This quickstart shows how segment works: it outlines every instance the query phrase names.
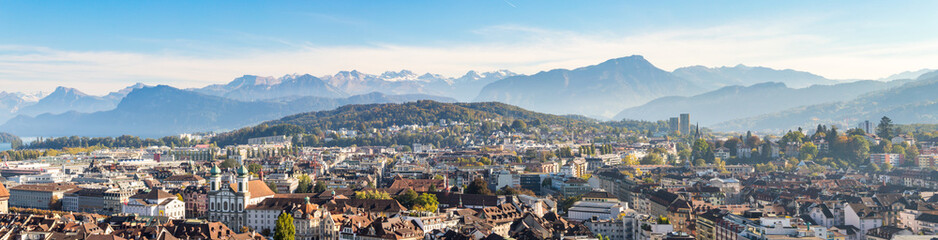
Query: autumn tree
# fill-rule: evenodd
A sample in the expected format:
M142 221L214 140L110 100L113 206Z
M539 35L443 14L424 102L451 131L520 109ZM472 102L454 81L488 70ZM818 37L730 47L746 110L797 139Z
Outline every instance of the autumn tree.
M386 192L375 190L365 190L363 191L359 191L355 192L354 198L357 199L392 199L388 193Z
M622 159L622 164L627 165L636 165L640 164L638 160L634 155L630 154L628 155Z
M413 210L427 212L436 212L438 208L439 203L436 195L428 193L424 193L419 195L415 201L414 205Z
M408 188L403 194L394 197L394 199L398 201L401 205L407 208L412 208L414 205L416 201L419 196L413 189Z
M252 163L247 166L247 167L250 173L258 174L262 171L263 167L259 164L255 163Z
M816 145L811 142L806 142L808 143L803 144L800 149L799 152L799 158L803 160L809 160L814 158L818 153L818 149Z
M309 176L304 174L305 175L300 175L298 178L298 186L295 191L295 193L311 193L313 189L313 185L312 180Z
M275 227L274 240L295 240L295 234L296 232L294 224L294 219L291 215L286 212L282 212L278 217Z

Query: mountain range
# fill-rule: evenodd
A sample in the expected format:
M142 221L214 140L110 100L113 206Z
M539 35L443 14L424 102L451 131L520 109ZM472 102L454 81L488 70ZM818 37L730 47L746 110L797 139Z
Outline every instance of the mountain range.
M763 131L782 131L799 127L812 127L818 124L837 124L841 126L853 127L857 122L867 120L875 122L883 116L888 116L896 123L938 123L938 97L934 94L938 89L938 70L920 76L915 80L893 88L864 94L849 100L798 107L777 112L723 122L712 126L717 130L730 130L749 129Z
M695 66L680 68L673 71L674 74L704 88L713 89L729 86L747 86L760 83L769 82L778 82L796 88L803 88L818 84L833 84L838 82L811 73L792 70L791 69L779 70L763 67L749 67L741 64L733 67L726 67L710 68L702 66Z
M343 98L304 97L283 101L242 101L183 90L163 85L140 88L131 92L112 110L89 113L82 113L74 111L58 114L43 114L33 117L21 115L0 126L0 132L6 132L21 136L104 136L133 135L147 137L157 137L189 132L220 131L234 129L296 113L331 109L341 106L352 104L379 103L397 103L428 99L445 102L455 102L455 99L422 95L387 95L380 93L357 95Z
M702 92L702 88L687 80L656 67L641 56L634 55L628 57L612 59L599 64L570 70L564 69L557 69L530 75L523 75L506 78L485 86L475 101L494 101L506 103L537 111L556 114L576 114L594 117L609 118L624 108L638 105L659 97L675 95L687 95Z
M341 91L330 85L321 79L308 74L302 75L288 75L278 78L247 75L237 78L227 84L221 85L212 85L199 89L193 89L193 91L205 94L223 97L243 101L251 101L266 100L287 97L303 97L308 96L332 98L349 96L345 92Z
M4 121L15 116L17 111L24 107L34 104L39 100L36 99L27 98L25 94L14 93L10 93L3 91L5 92L0 92L0 121Z
M46 113L57 114L72 111L87 113L113 109L121 99L122 99L132 90L144 87L145 85L141 83L136 84L104 96L94 96L86 94L74 88L58 87L52 93L33 104L24 107L15 113L20 115L33 116Z
M150 87L138 84L101 96L92 96L72 88L60 87L50 94L40 99L30 95L17 93L0 93L0 123L0 130L27 136L58 136L75 134L93 136L131 134L147 136L232 129L296 113L332 109L343 105L414 101L418 100L500 102L540 112L559 115L579 115L599 119L626 119L661 120L683 113L692 113L692 121L698 121L705 126L715 123L719 130L780 129L787 127L781 119L800 108L811 109L830 108L830 104L841 104L918 82L929 75L927 69L900 73L883 79L854 81L832 80L811 73L787 69L781 70L755 66L712 67L692 66L669 71L662 70L641 56L634 55L610 60L594 65L571 69L555 69L524 76L505 70L486 72L470 71L458 78L429 73L419 74L409 70L389 71L375 75L352 70L319 77L309 74L294 74L277 77L245 75L225 84L210 85L202 88L178 89L167 86ZM816 119L843 119L833 113L817 113ZM892 96L888 95L865 102L875 107ZM871 113L876 109L859 109Z
M420 93L452 97L461 101L470 101L485 86L495 81L518 75L510 71L502 70L481 73L474 71L470 71L458 78L451 78L436 74L427 73L420 75L408 70L402 70L397 72L391 71L385 72L380 75L367 74L356 71L343 71L331 76L321 77L334 86L350 94L358 94L370 92L382 92L390 94L401 94Z
M742 86L731 86L689 97L678 96L662 97L643 105L626 109L616 115L615 119L660 120L676 116L680 113L690 113L694 120L705 126L731 120L756 116L785 110L796 107L825 103L850 100L866 93L895 87L911 81L906 79L886 82L867 80L829 85L815 85L804 88L789 88L786 84L777 82L760 83L746 87Z
M507 70L479 73L475 71L471 71L458 78L450 78L437 74L427 73L420 75L408 70L390 71L377 75L369 74L354 70L350 71L341 71L333 75L318 77L307 74L299 74L287 75L279 78L248 75L240 77L226 84L218 84L189 90L205 94L245 101L267 100L288 97L303 97L310 96L317 97L336 98L375 92L394 95L403 94L425 94L452 97L462 101L467 101L474 97L482 87L492 82L508 77L518 75Z

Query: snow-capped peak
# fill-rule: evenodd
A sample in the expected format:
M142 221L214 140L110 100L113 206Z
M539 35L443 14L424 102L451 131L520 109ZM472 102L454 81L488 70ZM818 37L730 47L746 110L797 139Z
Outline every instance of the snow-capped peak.
M484 77L488 78L493 77L499 78L503 78L517 75L517 74L508 70L502 69L496 71L483 73Z
M413 81L417 80L418 76L414 73L412 71L406 70L402 70L398 72L391 71L387 71L383 73L379 76L379 78L385 81Z
M430 82L443 80L444 81L448 79L444 76L437 74L425 73L425 74L418 77L418 80L426 82Z
M461 77L460 78L460 79L467 80L477 80L482 78L484 76L481 76L478 72L474 70L471 70Z

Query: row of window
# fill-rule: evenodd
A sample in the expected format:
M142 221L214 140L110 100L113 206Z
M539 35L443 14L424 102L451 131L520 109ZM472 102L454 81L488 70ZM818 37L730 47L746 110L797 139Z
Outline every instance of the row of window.
M244 207L243 205L239 205L234 202L226 202L222 203L212 202L210 205L210 209L213 210L218 210L229 211L230 208L233 211L244 211Z

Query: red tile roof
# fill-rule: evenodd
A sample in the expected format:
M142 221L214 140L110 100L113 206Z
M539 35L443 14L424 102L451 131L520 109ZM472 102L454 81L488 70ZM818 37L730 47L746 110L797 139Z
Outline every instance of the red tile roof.
M0 198L8 198L10 197L10 193L9 192L1 182L0 185Z
M251 198L254 198L267 196L271 196L276 195L267 185L264 181L260 180L252 180L248 182L248 190L251 194ZM236 190L238 189L236 183L233 183L229 185L231 189Z

